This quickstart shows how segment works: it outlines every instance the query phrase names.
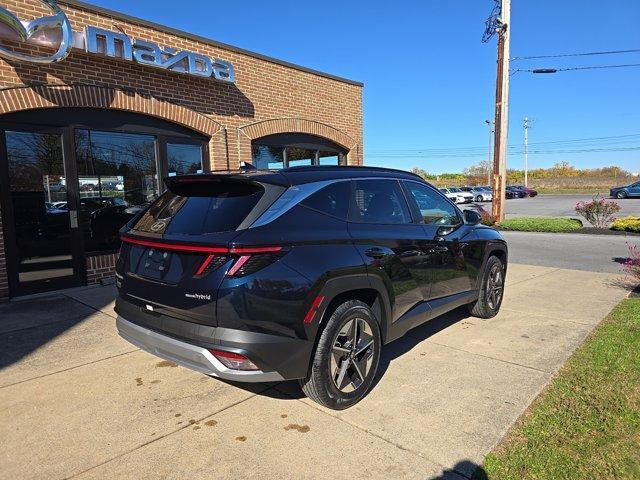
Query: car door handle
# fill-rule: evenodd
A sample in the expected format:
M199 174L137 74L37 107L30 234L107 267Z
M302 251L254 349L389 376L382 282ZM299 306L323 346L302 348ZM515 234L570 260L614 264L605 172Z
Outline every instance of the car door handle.
M443 246L437 245L439 246L435 246L429 250L432 253L445 253L449 251L449 248L445 246Z
M365 255L367 255L367 256L375 259L379 259L384 257L388 255L388 253L381 249L376 247L374 247L365 251Z

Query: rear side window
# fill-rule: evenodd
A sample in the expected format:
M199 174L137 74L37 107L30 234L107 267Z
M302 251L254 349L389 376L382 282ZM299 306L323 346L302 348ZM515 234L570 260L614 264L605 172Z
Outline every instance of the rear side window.
M359 180L355 182L353 205L351 217L353 221L368 223L393 224L400 224L411 223L411 219L407 204L399 184L397 180Z
M175 234L198 235L235 230L243 221L256 205L264 193L264 189L260 185L237 182L204 182L179 184L173 186L171 191L166 192L154 202L151 206L133 226L133 230L162 234Z
M350 185L350 181L338 181L323 188L306 199L301 204L308 207L326 214L345 220L347 219L349 207Z

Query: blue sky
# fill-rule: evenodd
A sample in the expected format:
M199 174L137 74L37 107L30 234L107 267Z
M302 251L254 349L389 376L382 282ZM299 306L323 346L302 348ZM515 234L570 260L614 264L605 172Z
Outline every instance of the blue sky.
M485 21L494 2L488 0L431 1L352 1L324 0L320 2L285 0L226 2L182 0L177 8L162 7L163 3L151 0L91 0L99 5L312 68L364 82L365 163L408 169L416 165L430 172L457 171L486 157L488 130L483 120L493 118L496 42L480 43ZM562 72L551 75L514 74L511 82L510 142L517 150L522 143L522 119L526 116L535 119L529 134L531 150L549 152L529 155L530 168L550 166L561 160L582 168L615 165L636 172L640 171L640 67ZM587 1L581 0L512 0L512 57L640 48L640 0ZM512 62L512 68L563 67L640 63L640 53L549 59ZM524 156L517 152L509 155L509 167L521 168ZM570 153L566 150L638 148L638 150ZM548 142L604 137L600 140L544 144Z

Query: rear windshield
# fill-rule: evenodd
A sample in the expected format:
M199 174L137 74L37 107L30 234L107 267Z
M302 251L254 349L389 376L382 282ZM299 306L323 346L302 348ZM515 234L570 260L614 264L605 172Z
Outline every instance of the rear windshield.
M260 185L235 182L204 182L202 183L177 184L158 198L133 226L133 230L161 234L175 234L198 235L235 230L242 222L256 205L264 193L264 189Z

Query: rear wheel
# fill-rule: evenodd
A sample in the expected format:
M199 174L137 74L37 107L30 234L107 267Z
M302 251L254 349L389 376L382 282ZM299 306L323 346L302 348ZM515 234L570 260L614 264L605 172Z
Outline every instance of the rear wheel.
M475 200L476 202L480 202L484 200L482 196L481 195L477 195L479 196L476 196Z
M504 293L504 282L505 278L504 271L504 266L501 260L497 257L491 255L488 259L483 272L481 282L478 299L469 306L469 310L472 315L481 318L486 319L494 317L499 311L502 301Z
M369 307L362 301L352 300L341 304L333 312L321 334L308 376L300 382L303 391L309 398L326 407L337 410L348 408L358 402L368 393L376 373L380 356L381 342L380 328Z
M616 198L621 199L625 199L627 197L627 193L624 191L618 191L616 194Z

